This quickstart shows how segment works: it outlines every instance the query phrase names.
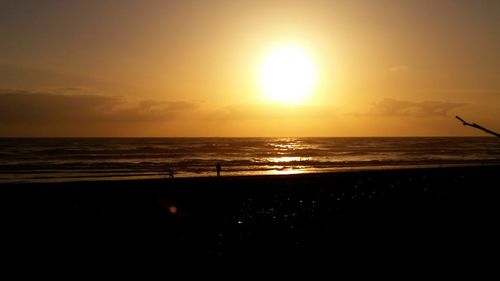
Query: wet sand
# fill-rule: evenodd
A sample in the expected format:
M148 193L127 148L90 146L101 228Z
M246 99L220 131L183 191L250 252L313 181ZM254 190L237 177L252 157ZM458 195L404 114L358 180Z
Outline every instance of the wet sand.
M280 257L309 254L336 257L384 252L437 254L479 250L489 246L497 238L496 219L500 166L442 168L346 172L277 176L262 176L207 178L183 178L154 180L82 182L42 184L12 184L0 186L4 221L4 233L15 236L16 248L12 254L22 260L38 260L73 261L164 260L181 257L242 256Z

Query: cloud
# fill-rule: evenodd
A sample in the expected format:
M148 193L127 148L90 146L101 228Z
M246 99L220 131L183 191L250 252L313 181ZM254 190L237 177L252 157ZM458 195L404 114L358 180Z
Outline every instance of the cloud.
M75 95L80 94L86 94L99 92L95 89L87 87L73 86L71 87L54 87L43 89L40 91L49 93L66 95L69 94Z
M405 65L395 65L391 67L388 69L392 72L405 72L409 70L409 66Z
M185 101L157 101L151 100L136 102L129 101L122 97L114 96L106 96L86 94L67 94L23 91L21 90L0 90L0 123L6 124L19 123L35 124L48 122L55 123L82 122L133 122L156 121L167 121L175 119L184 112L190 111L197 108L197 104Z
M325 118L335 116L335 110L331 110L327 108L318 106L290 105L278 105L274 104L270 105L264 105L260 104L248 105L235 104L222 107L209 113L207 117L211 119L228 121L247 120L263 120L286 119L297 119L320 118Z
M426 91L439 94L464 94L477 96L478 95L490 95L495 96L500 95L500 89L477 88L476 88L433 88Z
M381 101L374 104L368 115L387 116L402 116L425 117L445 116L452 110L456 108L463 106L467 104L462 103L458 103L438 101L425 101L421 102L405 101L393 99L385 99Z

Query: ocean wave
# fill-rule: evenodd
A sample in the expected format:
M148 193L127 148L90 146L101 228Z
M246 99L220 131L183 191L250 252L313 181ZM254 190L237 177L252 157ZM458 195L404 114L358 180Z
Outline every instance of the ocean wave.
M378 167L424 165L485 164L500 162L500 142L494 138L172 138L132 139L125 138L77 139L0 139L0 181L22 177L26 178L36 175L51 178L63 179L71 175L80 177L105 177L163 175L169 170L181 175L196 176L214 174L216 163L221 163L224 172L235 174L257 174L275 171L312 171L364 167Z

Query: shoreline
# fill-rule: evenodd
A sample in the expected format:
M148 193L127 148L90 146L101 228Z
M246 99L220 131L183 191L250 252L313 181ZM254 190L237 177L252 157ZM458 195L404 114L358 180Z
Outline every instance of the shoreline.
M300 175L318 175L344 173L350 173L380 171L420 170L437 169L470 168L493 167L500 167L500 163L493 162L491 163L471 163L449 164L406 165L365 166L353 167L341 167L321 170L287 170L270 172L250 173L234 173L230 172L222 173L221 178L242 178L240 179L259 177L291 176ZM89 183L109 182L144 181L161 181L165 180L169 181L183 179L181 180L205 179L216 178L216 175L183 176L176 176L173 180L166 175L158 175L153 176L149 175L143 176L131 176L127 177L119 176L110 176L92 177L86 180L84 177L77 179L59 179L43 178L32 180L5 181L5 182L0 181L0 187L8 185L21 185L44 184L55 184L78 183L88 182Z

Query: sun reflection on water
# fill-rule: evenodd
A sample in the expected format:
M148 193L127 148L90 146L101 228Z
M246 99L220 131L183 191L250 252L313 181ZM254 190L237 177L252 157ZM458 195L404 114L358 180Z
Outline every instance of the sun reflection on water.
M269 157L265 159L265 162L274 163L279 164L271 168L273 169L269 171L268 170L269 174L282 175L298 174L307 172L301 167L296 165L303 161L311 161L313 157L285 156L296 151L307 149L307 146L304 146L303 142L297 139L289 138L284 138L270 144L274 151L276 157ZM291 165L287 165L288 162Z
M310 157L270 157L272 158L268 158L267 161L275 163L294 162L305 161L313 159Z

